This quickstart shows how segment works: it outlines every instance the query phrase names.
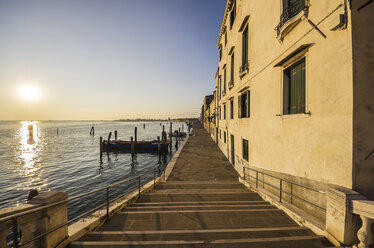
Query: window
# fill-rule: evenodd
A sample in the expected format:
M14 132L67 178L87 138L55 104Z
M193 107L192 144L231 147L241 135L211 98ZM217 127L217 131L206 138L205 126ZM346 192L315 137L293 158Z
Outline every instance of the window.
M226 143L226 131L224 131L224 143Z
M221 128L219 131L219 137L221 140Z
M237 117L242 118L249 118L250 116L250 92L249 90L239 96L238 99L238 106L239 110L238 112L239 116Z
M305 113L305 70L305 58L304 58L284 70L283 77L283 114L290 114Z
M221 80L221 76L219 76L219 86L220 90L219 93L220 99L222 96L222 87L221 83L222 85Z
M231 11L230 14L230 29L231 29L235 20L236 14L236 0L233 1L233 6Z
M226 93L226 68L225 66L224 73L224 89L223 90L225 95Z
M221 119L221 107L219 107L219 119Z
M225 48L227 44L227 30L225 33Z
M226 104L224 104L224 119L226 119Z
M234 102L232 99L230 102L230 119L233 119L234 117L234 107L233 104L234 106Z
M230 80L233 87L234 83L234 53L232 53L231 58L231 80Z
M302 10L304 9L305 5L305 0L283 0L283 13L282 15L284 20L283 20L284 22L296 15Z
M221 61L222 55L222 45L220 45L219 48L219 61Z
M244 160L248 161L248 151L249 149L248 144L248 140L242 139L242 143L243 155L242 153L243 159L246 159Z
M242 36L242 67L245 67L248 63L248 25L244 30Z

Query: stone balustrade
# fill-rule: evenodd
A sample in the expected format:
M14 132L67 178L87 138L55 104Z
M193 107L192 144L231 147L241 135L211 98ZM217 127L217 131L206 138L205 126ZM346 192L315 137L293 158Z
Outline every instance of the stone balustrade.
M352 213L360 216L362 223L362 227L358 230L357 235L358 238L360 243L359 244L354 246L354 247L359 248L368 248L372 245L374 240L371 226L373 222L374 216L374 201L364 200L352 200L351 209Z
M28 241L35 237L67 222L67 202L59 205L42 210L30 213L17 217L17 228L18 226L19 243L23 243ZM47 191L33 198L26 204L21 205L0 210L0 219L23 212L35 209L43 206L65 200L68 198L68 194L63 192L55 191ZM27 248L36 247L46 247L44 248L56 247L60 242L68 237L68 226L66 225L54 231L53 231L38 239L23 246ZM7 242L7 235L12 234L14 219L11 219L0 223L0 247L9 247L9 239Z

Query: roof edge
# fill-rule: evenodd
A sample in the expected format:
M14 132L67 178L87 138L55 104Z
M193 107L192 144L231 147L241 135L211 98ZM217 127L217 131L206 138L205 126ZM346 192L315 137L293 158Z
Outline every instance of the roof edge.
M220 41L222 37L222 36L224 33L226 28L225 26L228 14L232 6L232 4L233 0L227 0L225 9L224 16L223 16L221 25L218 38L217 43L217 47L219 47Z

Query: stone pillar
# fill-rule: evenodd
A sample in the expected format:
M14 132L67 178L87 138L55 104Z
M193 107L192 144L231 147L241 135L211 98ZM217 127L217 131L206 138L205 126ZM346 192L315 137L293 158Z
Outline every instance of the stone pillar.
M48 231L62 224L67 222L67 202L47 209L42 211L42 215L40 219L36 222L36 230L38 232L33 234L40 234ZM55 247L65 239L68 237L68 226L66 225L48 234L36 242L40 247L50 248ZM46 205L65 200L68 198L68 194L64 192L54 191L47 191L33 198L29 202L29 204L33 204L41 206Z
M359 217L352 214L350 207L352 200L362 200L366 198L353 190L341 187L336 187L334 188L329 188L327 192L327 201L326 224L326 235L331 236L341 244L344 245L352 245L357 242L357 231L359 227Z

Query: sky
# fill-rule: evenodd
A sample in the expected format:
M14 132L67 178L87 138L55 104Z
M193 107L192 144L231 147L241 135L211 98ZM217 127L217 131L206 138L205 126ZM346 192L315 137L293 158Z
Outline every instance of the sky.
M109 120L127 118L156 118L197 117L205 95L211 94L215 86L214 76L218 65L218 50L216 44L225 6L227 0L48 0L0 0L0 120Z

